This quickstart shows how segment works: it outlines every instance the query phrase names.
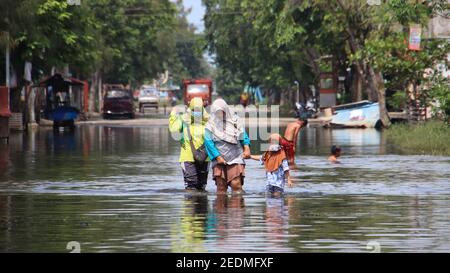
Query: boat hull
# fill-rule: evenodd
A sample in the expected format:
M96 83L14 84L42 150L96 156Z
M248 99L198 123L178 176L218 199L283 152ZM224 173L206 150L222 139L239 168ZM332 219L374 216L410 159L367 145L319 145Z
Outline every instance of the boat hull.
M50 112L49 117L51 120L58 122L68 121L72 121L76 119L79 113L79 110L73 107L65 106L61 106L63 107L58 107L52 111Z
M379 105L376 101L376 103L366 102L368 103L352 106L346 107L342 107L342 109L336 109L330 124L332 127L351 128L374 128L379 126L380 122L380 116Z

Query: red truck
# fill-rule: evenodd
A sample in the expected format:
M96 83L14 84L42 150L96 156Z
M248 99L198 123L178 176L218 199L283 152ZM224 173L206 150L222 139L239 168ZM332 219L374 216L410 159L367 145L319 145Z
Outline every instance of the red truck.
M195 79L191 80L183 80L183 91L184 101L187 106L193 97L198 97L202 98L205 106L210 105L212 100L213 84L212 80L206 79Z

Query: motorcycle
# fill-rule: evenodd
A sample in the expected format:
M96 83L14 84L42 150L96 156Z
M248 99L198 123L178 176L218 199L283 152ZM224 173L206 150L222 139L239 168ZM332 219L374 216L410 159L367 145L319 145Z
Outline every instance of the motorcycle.
M297 102L295 104L295 114L296 118L301 119L316 118L318 113L317 114L317 110L315 106L316 105L314 99L309 99L305 104Z

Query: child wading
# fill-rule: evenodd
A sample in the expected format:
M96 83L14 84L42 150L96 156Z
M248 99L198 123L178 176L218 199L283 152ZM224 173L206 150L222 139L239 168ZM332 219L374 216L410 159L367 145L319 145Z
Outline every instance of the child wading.
M339 163L338 158L340 157L341 153L341 148L339 146L333 145L331 149L331 154L328 158L329 161L333 163Z
M267 181L267 192L275 196L280 196L284 191L286 179L290 188L293 184L289 172L289 166L285 151L277 144L272 144L267 152L260 156L252 155L251 158L255 160L259 160L263 164L265 168Z

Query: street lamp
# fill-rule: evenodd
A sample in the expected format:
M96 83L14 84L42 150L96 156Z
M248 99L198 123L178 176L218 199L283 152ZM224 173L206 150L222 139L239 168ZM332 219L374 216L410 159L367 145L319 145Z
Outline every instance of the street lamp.
M299 82L298 81L294 81L295 85L296 83L297 89L296 98L296 102L299 102Z

